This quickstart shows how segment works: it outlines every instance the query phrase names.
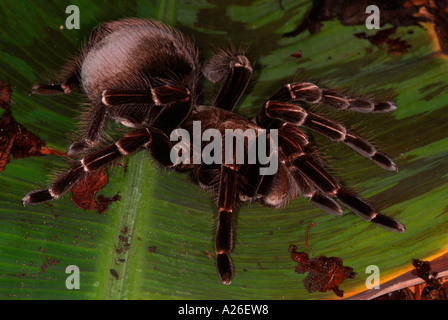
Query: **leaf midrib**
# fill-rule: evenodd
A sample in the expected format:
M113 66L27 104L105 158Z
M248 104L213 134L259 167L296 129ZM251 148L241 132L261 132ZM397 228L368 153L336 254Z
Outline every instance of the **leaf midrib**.
M153 186L147 181L152 179L154 168L146 153L143 150L131 156L130 155L125 177L120 182L120 193L121 197L119 205L113 208L108 210L108 215L113 216L111 230L109 238L113 240L108 242L109 248L105 254L110 253L109 262L99 268L108 269L99 271L103 274L107 274L106 282L104 286L104 292L102 298L110 300L121 300L127 298L129 291L129 287L136 285L136 279L133 278L134 272L140 263L136 257L135 252L138 256L139 246L133 248L136 240L135 229L141 214L149 214L149 202L141 200L142 195L147 193L147 186ZM120 235L127 237L128 248L117 253L117 249L124 244L122 239L120 239ZM119 276L118 281L110 272L111 268L115 270ZM122 231L127 227L127 232Z

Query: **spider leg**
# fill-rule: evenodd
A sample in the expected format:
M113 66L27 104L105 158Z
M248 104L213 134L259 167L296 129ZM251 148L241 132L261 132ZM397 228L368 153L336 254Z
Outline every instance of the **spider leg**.
M63 72L62 81L58 83L46 84L33 85L31 88L31 94L44 95L52 95L69 94L75 91L82 91L80 88L80 71L78 62L75 60L66 66Z
M197 184L202 188L208 190L212 190L216 192L218 191L219 183L219 178L221 174L221 166L218 164L211 164L207 165L205 164L201 164L196 166L193 170L193 174L192 175L193 181Z
M394 232L405 232L405 226L393 219L378 213L377 210L353 193L341 187L338 183L314 158L306 153L295 158L292 163L297 168L324 194L335 197L343 204L364 220L369 221L381 227ZM329 198L324 196L317 199L316 200L317 205L327 206L327 202Z
M343 214L343 210L335 200L328 196L323 193L317 188L314 185L303 173L299 171L296 167L293 166L288 168L299 188L301 195L305 197L309 198L309 201L319 208L334 216L339 216Z
M305 153L304 154L297 156L292 162L294 166L300 170L322 193L332 197L336 197L345 206L350 209L361 218L367 221L369 221L381 227L394 232L405 232L405 226L393 219L378 213L377 210L353 193L341 187L335 179L316 161L314 157Z
M311 153L311 147L305 134L297 127L288 123L284 123L279 129L279 145L281 149L287 157L285 162L298 187L298 193L302 196L309 198L314 205L322 209L328 213L335 216L339 216L344 213L338 203L331 198L322 193L306 176L291 163L291 160L298 156L302 155L306 152ZM317 157L313 157L317 160L321 166L324 163Z
M151 150L163 148L169 149L170 145L169 139L164 133L157 129L147 128L142 128L133 131L125 135L116 142L102 149L87 155L75 163L70 170L64 173L57 179L53 183L50 188L42 190L33 191L27 194L22 200L23 205L35 204L59 198L71 189L72 186L90 172L97 170L121 157L126 156L131 153L136 151L141 147L145 147ZM156 159L165 163L169 165L169 159L164 158Z
M148 148L151 154L156 161L163 166L173 166L170 156L171 147L171 143L168 136L174 128L178 127L181 123L189 114L191 107L191 99L188 98L168 104L163 108L155 119L150 123L150 127L146 127L135 130L123 136L119 141L100 150L89 154L84 157L67 172L57 179L50 189L34 191L25 196L22 201L24 205L38 203L58 198L68 191L76 181L82 179L87 172L96 170L122 156L125 156L137 150L142 146ZM156 97L162 99L162 95ZM92 127L98 128L98 125ZM104 104L101 105L106 108Z
M260 168L265 167L257 163L255 164L244 164L238 171L239 180L238 183L239 194L238 194L240 201L246 201L257 198L258 192L262 185L263 181L266 176L260 173Z
M298 82L285 85L272 95L269 100L274 100L286 102L294 100L297 101L303 101L312 104L323 104L339 110L351 110L364 113L384 113L396 110L396 106L394 102L390 101L373 101L369 99L357 97L348 97L336 91L320 88L316 84L305 82Z
M336 202L330 197L335 197L345 206L351 210L360 217L390 231L397 232L405 232L405 226L393 219L378 213L377 210L353 193L340 186L338 182L324 169L323 162L318 156L313 154L308 151L308 141L303 133L296 127L287 123L281 126L279 130L279 144L283 151L287 156L285 164L293 175L304 196L309 197L311 202L320 208L336 216L342 214L342 210ZM293 170L297 167L298 171Z
M218 210L219 214L218 219L218 224L215 239L215 247L217 268L223 284L230 284L233 277L234 271L233 263L229 255L233 247L233 236L232 217L236 202L237 186L237 173L235 167L223 164L221 169L220 182L218 194Z
M190 91L185 87L180 87L168 85L147 89L111 89L103 91L102 96L102 101L105 105L110 107L115 106L130 104L164 105L176 102L186 101L190 99Z
M100 102L93 106L91 111L89 111L90 116L88 118L90 119L87 125L87 127L82 138L80 140L76 141L69 146L67 150L67 154L72 156L77 155L86 151L92 148L98 144L100 140L101 135L107 115L107 111L106 106Z
M368 141L346 129L343 125L319 115L308 112L299 106L285 102L268 100L260 111L257 117L257 122L264 126L272 126L277 120L285 121L292 124L305 127L313 130L335 141L342 142L360 154L368 158L373 162L384 169L391 171L397 171L398 169L395 163L388 157L384 154L380 152Z
M181 104L185 105L190 109L189 103L190 97L190 93L188 89L183 87L164 86L148 90L124 89L119 89L105 90L102 94L102 100L93 109L92 115L86 131L83 138L73 143L68 149L67 154L72 155L79 154L97 145L100 140L101 133L108 114L108 108L119 106L125 104L142 104L164 106ZM170 112L171 117L175 114L184 116L184 112ZM182 121L176 121L176 115L171 123L176 126Z
M218 108L232 111L246 88L252 74L252 67L248 59L243 55L238 55L237 53L225 52L214 56L204 70L204 74L211 82L218 82L225 78L224 82L213 105Z

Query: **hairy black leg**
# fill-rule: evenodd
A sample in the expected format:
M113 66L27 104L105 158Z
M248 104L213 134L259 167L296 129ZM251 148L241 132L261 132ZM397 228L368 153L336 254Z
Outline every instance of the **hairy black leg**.
M353 193L345 189L340 187L337 191L336 196L342 203L360 217L377 225L387 230L400 233L405 231L405 226L393 219L387 216L378 213L376 209L361 199Z
M107 110L105 105L100 102L92 108L92 111L89 111L90 113L89 121L86 129L84 133L83 138L73 143L68 147L67 154L70 155L77 155L83 153L97 145L100 140L101 135L107 115Z
M177 112L168 112L171 115L170 122L174 127L167 128L172 130L180 124L189 112L190 108L190 93L188 89L183 87L166 86L163 86L148 90L126 89L119 89L105 90L102 95L102 101L94 107L90 121L82 139L73 143L69 148L67 152L70 156L82 153L90 149L98 144L107 116L108 108L118 106L125 104L144 104L162 106L168 106L164 109L159 114L160 118L168 109L172 109L180 105L187 108L178 107ZM177 119L182 116L182 120Z
M156 127L163 131L168 135L183 122L190 112L191 108L191 96L190 92L186 87L162 86L147 90L127 89L122 89L104 90L102 100L106 106L111 107L118 106L124 104L146 104L149 106L163 106L153 121L145 123L151 127Z
M192 177L195 183L197 183L200 187L205 189L218 191L219 183L219 178L221 174L221 166L218 164L200 164L195 167Z
M266 175L264 176L258 189L258 194L260 197L257 201L266 206L274 208L278 208L284 205L290 199L296 195L292 187L293 179L290 175L287 168L280 162L278 165L277 172L272 175Z
M237 186L237 173L234 166L222 165L220 178L220 182L218 194L218 212L219 210L218 222L215 239L215 247L217 268L223 284L230 284L234 274L234 269L232 261L229 255L233 247L233 236L232 217L236 202Z
M242 202L253 200L257 198L257 194L260 187L265 176L260 173L260 168L266 167L266 165L261 165L258 163L253 164L243 164L238 170L237 174L238 186L237 199ZM200 164L195 167L192 177L195 183L197 183L202 188L210 190L219 191L219 180L221 173L221 165L212 163L214 164Z
M248 201L256 198L259 189L265 176L266 175L260 174L260 169L267 166L258 164L245 164L238 170L239 180L239 199L242 201Z
M340 186L338 182L326 170L323 165L323 162L317 154L310 153L306 137L300 129L288 123L284 123L279 130L279 147L287 158L283 161L294 178L300 190L301 195L308 197L313 204L333 215L337 216L343 213L341 207L330 197L335 197L343 204L360 217L390 231L399 232L405 232L405 227L401 224L393 219L378 213L378 211L359 197Z
M266 186L271 185L273 180L273 176L277 176L279 168L278 158L279 154L277 146L272 143L277 143L277 141L272 141L271 132L267 131L266 134L258 132L257 137L252 141L248 141L247 147L247 162L244 163L238 171L239 177L239 184L238 188L240 201L244 201L257 200L261 194L267 200L273 200L271 190L267 191ZM262 151L266 154L258 154L258 156L267 157L262 161L259 157L257 161L253 156L257 153ZM263 145L267 147L263 150L258 148ZM285 192L285 196L286 198L290 192ZM279 201L281 202L285 199L280 197ZM270 205L275 206L277 205L271 203ZM288 182L286 178L284 182ZM283 167L279 170L282 171Z
M343 210L337 202L330 197L321 192L311 181L308 177L295 167L293 166L288 168L296 183L299 189L299 194L310 199L308 200L314 205L319 208L334 216L339 216L343 214Z
M398 169L395 163L388 157L384 154L378 151L370 142L355 134L349 131L342 125L336 122L322 116L308 112L304 109L296 105L285 102L275 101L270 100L266 102L264 106L260 111L257 117L257 122L262 125L273 125L279 120L284 121L299 126L303 126L311 129L335 141L342 142L360 154L368 158L373 162L384 169L391 171L397 171Z
M163 108L155 118L155 119L149 122L149 126L157 128L163 131L166 135L170 136L173 130L174 130L180 126L190 113L191 109L191 99L188 98L175 102L165 105Z
M61 175L52 185L49 189L33 191L27 194L22 200L23 205L35 204L55 199L60 197L64 194L69 191L72 186L78 181L82 179L87 173L97 170L102 167L123 156L125 156L143 147L149 148L150 150L156 146L160 147L164 145L166 149L169 141L165 134L156 129L142 128L133 131L125 135L115 143L95 152L88 154L80 160L69 170Z
M219 93L215 100L214 105L216 107L227 110L232 111L246 88L252 74L252 68L250 62L245 56L226 52L219 54L212 59L209 64L205 67L204 72L205 76L212 82L217 82L222 80L225 78Z
M170 158L171 142L169 141L168 136L174 128L179 126L189 113L191 108L191 100L187 89L166 86L155 90L154 96L161 101L168 102L173 96L173 92L177 93L181 91L188 96L182 95L182 99L169 103L162 109L157 117L150 123L151 128L138 129L127 134L116 143L96 152L90 154L81 159L79 164L71 169L66 174L56 181L50 189L32 192L26 196L23 200L24 205L31 203L37 203L50 200L59 197L69 190L74 183L83 177L85 173L96 169L113 161L117 158L128 154L134 151L143 145L149 148L150 152L157 162L163 166L173 166ZM101 130L106 112L106 106L101 102L95 111L86 134L86 138L72 145L70 149L78 152L84 148L91 147L93 143L97 141L92 138L97 136ZM146 131L148 136L151 141L144 141Z
M71 90L70 90L62 84L58 83L54 83L56 84L49 84L33 85L31 89L31 93L33 94L44 95L53 95L66 94L71 93Z
M273 94L269 100L273 100L286 102L291 101L302 101L313 104L321 104L329 106L336 109L345 110L351 110L366 113L384 113L396 110L396 106L394 102L390 101L375 101L368 99L357 97L348 97L336 91L320 88L316 84L305 82L298 82L286 85Z
M31 88L31 94L44 95L52 95L69 94L74 91L78 91L81 89L80 80L80 73L79 66L77 61L73 61L69 65L65 67L62 77L62 81L58 83L47 84L33 85Z
M292 162L295 158L299 157L305 154L305 150L308 154L311 148L305 134L298 128L285 122L279 129L279 147L287 157L285 164L290 172L295 181L298 188L298 193L302 196L309 198L314 205L333 215L338 216L342 214L343 212L341 208L336 201L320 192L308 178L299 170L295 166ZM321 165L322 161L314 155L314 159Z
M342 209L336 201L329 197L321 193L316 191L309 198L311 202L312 203L317 207L321 209L334 216L339 216L343 214L343 210Z
M390 231L399 232L405 232L405 226L393 219L383 215L379 214L377 210L354 194L341 187L333 177L310 155L305 154L298 157L292 163L319 189L324 193L332 197L337 197L340 202L350 209L356 214L363 219L371 222Z
M90 154L81 159L79 165L73 168L64 176L57 180L51 189L33 192L27 195L23 200L24 205L31 203L36 203L57 198L69 190L73 183L74 183L83 177L85 173L96 169L113 161L117 158L133 152L142 146L148 147L150 152L157 162L163 166L173 166L170 157L171 145L168 136L174 128L179 126L189 113L191 108L191 98L190 100L188 89L185 89L188 95L179 101L168 104L162 109L157 117L150 124L152 128L146 128L138 129L124 136L116 143L99 151ZM86 138L72 145L70 150L74 150L79 151L86 147L90 147L98 140L93 140L93 137L97 137L103 125L106 112L106 105L100 102L99 107L101 109L96 109L86 134ZM166 99L166 86L155 92L161 95L155 95L157 98ZM178 88L175 88L174 92L179 92ZM145 141L145 136L150 141Z

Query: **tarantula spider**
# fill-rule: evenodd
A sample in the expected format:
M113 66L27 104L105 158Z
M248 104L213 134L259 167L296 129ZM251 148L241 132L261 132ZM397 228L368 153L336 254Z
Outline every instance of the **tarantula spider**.
M80 92L86 96L90 106L89 121L81 139L68 147L68 154L73 155L84 153L99 145L104 123L112 119L134 129L112 144L86 154L67 171L59 176L48 189L30 192L23 199L23 205L35 204L59 198L87 174L142 148L146 148L160 166L177 170L191 170L194 181L202 187L213 190L217 194L218 220L215 243L217 269L223 283L229 285L235 273L230 255L233 246L232 215L238 205L244 202L256 201L264 205L275 208L298 196L308 197L314 205L333 215L339 216L344 212L334 198L363 219L394 232L404 232L406 227L393 219L378 213L376 209L342 186L324 168L323 162L314 151L301 127L313 130L335 141L342 142L386 170L396 171L397 167L391 159L379 151L369 142L336 122L305 110L297 102L326 105L337 109L376 113L388 112L396 109L395 104L387 101L378 102L356 97L347 97L337 92L321 88L312 83L297 82L284 85L267 100L255 118L249 120L232 112L248 83L252 73L251 63L244 55L234 51L218 53L204 68L199 61L196 47L180 33L158 22L138 19L127 19L103 24L92 31L88 45L63 72L60 83L34 86L31 93L47 95ZM278 134L278 169L274 175L261 175L259 170L263 165L259 163L189 164L173 164L169 155L173 145L169 137L175 128L182 128L191 132L193 121L200 121L202 132L213 127L224 134L226 128L276 129ZM221 82L222 86L212 106L197 105L197 82L202 73L213 82Z

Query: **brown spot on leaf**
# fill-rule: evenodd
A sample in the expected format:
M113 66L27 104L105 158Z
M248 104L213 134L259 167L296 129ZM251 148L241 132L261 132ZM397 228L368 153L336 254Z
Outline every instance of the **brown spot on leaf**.
M52 257L47 257L42 264L40 270L38 272L39 274L43 273L50 267L58 264L59 262L59 261Z
M148 246L148 251L152 254L156 252L157 248L157 246L150 246L149 248Z
M401 54L405 53L411 46L404 40L400 38L389 38L396 30L395 26L394 28L390 28L378 31L376 34L370 36L363 32L354 34L355 36L362 39L366 39L376 46L381 49L386 45L388 53Z
M96 208L95 195L107 183L108 177L104 167L96 171L91 172L85 176L82 180L78 181L70 190L71 195L71 199L75 204L79 208L86 210L92 210Z
M5 166L9 163L11 155L16 159L32 156L39 156L52 154L59 155L67 155L64 153L45 146L45 142L41 140L34 134L28 131L20 124L16 122L12 116L10 106L10 99L12 91L9 85L4 84L0 82L0 113L2 116L0 119L0 172L4 170Z
M114 280L119 280L119 276L116 270L112 269L110 269L110 274L116 279Z
M343 291L339 289L339 285L347 278L354 278L356 274L352 268L344 266L342 259L335 257L327 257L322 255L315 258L309 258L308 252L307 233L310 227L316 225L313 223L307 228L306 235L306 252L296 252L297 247L294 245L290 245L289 250L292 259L298 263L297 267L295 269L295 273L302 274L308 272L307 276L304 280L304 284L307 291L311 293L317 291L322 292L326 292L332 289L337 296L342 297L343 295Z
M405 26L417 26L421 27L421 23L430 22L434 22L434 28L441 51L445 54L448 54L448 3L446 0L396 0L392 1L376 0L361 0L357 1L347 0L314 0L311 8L301 23L292 31L284 34L284 36L289 37L295 36L307 30L312 34L320 31L323 26L322 22L337 19L344 25L365 25L366 19L370 16L365 11L368 5L377 5L380 11L380 28L389 23L395 28ZM388 45L389 52L404 52L409 47L404 40L398 39L390 39Z
M104 167L98 170L88 173L83 179L79 181L74 185L70 191L71 195L71 199L75 204L79 208L83 209L87 211L96 209L97 213L101 214L106 211L110 203L117 201L119 201L121 197L118 193L114 196L112 198L106 197L103 195L98 195L96 199L95 198L96 193L102 189L106 185L108 180L108 176Z
M300 51L298 51L292 54L291 55L291 56L297 58L301 58L302 56L302 52Z
M107 209L110 203L112 203L120 200L122 198L121 197L118 193L111 198L100 195L97 198L96 206L97 212L97 213L101 214L105 212Z

